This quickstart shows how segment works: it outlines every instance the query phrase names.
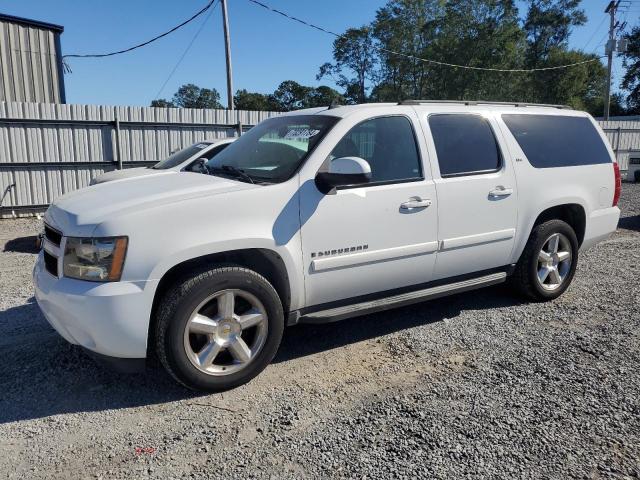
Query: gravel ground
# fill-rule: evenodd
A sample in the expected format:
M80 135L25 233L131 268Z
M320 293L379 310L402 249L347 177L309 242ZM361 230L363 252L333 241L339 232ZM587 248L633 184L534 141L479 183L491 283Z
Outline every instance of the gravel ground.
M402 309L323 326L300 326L288 331L276 361L250 384L220 395L195 395L175 385L158 367L142 375L121 375L99 368L77 348L65 343L46 323L33 299L30 272L35 258L30 237L40 229L38 220L0 220L0 321L0 478L9 478L283 478L416 478L498 477L503 478L640 478L640 184L623 184L621 227L610 239L582 255L574 283L561 299L545 304L521 303L502 288L491 288Z

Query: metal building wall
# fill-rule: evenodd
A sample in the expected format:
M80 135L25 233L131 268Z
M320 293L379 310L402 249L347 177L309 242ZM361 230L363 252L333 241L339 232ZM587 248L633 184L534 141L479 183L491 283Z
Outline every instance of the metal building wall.
M59 26L0 14L0 101L14 101L56 103L65 103L64 85L60 47L60 35L63 29Z
M0 102L0 207L0 216L42 211L58 196L87 185L93 177L121 166L125 168L150 165L169 156L171 152L199 141L237 136L240 127L244 130L277 113L269 112L153 108L147 107L45 104L14 102Z

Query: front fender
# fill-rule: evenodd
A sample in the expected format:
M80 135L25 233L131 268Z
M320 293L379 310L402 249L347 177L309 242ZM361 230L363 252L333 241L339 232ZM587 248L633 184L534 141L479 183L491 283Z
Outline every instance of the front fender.
M286 269L289 282L290 294L290 310L302 308L304 301L304 279L302 273L302 268L299 264L302 258L288 247L277 246L272 238L253 238L249 239L228 240L220 242L215 242L194 246L173 252L170 256L162 259L152 270L149 278L155 281L148 283L155 289L164 275L173 268L187 261L210 255L229 253L236 251L252 249L258 249L270 251L278 255L282 260Z

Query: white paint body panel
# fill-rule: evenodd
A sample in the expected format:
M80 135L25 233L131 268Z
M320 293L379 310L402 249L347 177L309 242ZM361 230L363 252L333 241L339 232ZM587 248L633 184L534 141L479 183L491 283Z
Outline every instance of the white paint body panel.
M578 167L535 169L527 162L519 146L500 118L501 113L525 113L564 115L587 115L576 111L529 107L440 105L400 106L393 104L376 104L301 112L341 117L293 177L276 185L254 185L229 179L186 172L137 177L93 186L61 197L47 211L44 221L67 236L129 236L129 243L121 282L100 284L54 277L44 270L41 253L34 270L36 298L49 322L69 341L106 355L129 358L145 358L152 305L159 281L173 267L192 258L239 249L266 249L279 255L286 269L291 292L290 311L487 269L502 267L517 262L538 215L549 207L570 203L582 206L587 221L582 249L592 246L615 230L619 215L618 207L611 207L614 185L612 164ZM371 117L405 115L414 127L423 170L423 180L346 188L324 196L317 188L313 179L336 144L356 124ZM500 171L489 174L441 179L427 120L429 113L473 112L490 119L505 161ZM487 194L499 185L513 190L511 194L492 201ZM404 209L400 205L419 197L425 207Z

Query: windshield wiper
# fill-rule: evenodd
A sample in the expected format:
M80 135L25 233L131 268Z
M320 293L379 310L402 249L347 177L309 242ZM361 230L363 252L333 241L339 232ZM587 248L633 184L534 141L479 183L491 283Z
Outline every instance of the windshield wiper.
M215 167L208 167L208 171L211 173L221 173L230 174L231 176L235 176L243 179L255 185L255 180L243 170L233 166L229 165L222 165Z

